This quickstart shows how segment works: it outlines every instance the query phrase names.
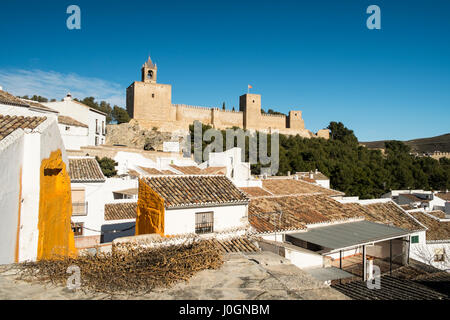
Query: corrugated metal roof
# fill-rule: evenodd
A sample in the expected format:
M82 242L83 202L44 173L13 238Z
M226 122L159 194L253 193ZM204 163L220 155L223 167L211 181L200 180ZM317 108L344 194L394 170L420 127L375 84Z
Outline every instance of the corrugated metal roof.
M368 221L359 221L355 222L344 223L308 229L308 231L287 235L287 240L291 237L312 243L334 251L341 249L353 247L371 242L382 241L386 239L390 239L405 236L411 233L411 231L395 227Z

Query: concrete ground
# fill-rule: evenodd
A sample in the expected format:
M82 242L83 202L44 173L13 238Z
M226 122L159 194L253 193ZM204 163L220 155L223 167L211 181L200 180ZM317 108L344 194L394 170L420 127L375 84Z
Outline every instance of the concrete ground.
M81 291L73 292L64 287L24 282L15 280L16 276L15 270L7 267L0 267L0 299L112 299L147 299L151 300L166 299L185 299L190 300L203 299L207 300L230 299L246 299L250 300L267 299L331 300L343 300L350 299L339 292L316 280L310 275L291 264L288 260L269 252L259 252L257 253L239 253L227 254L224 258L225 262L219 270L205 270L198 273L188 282L182 282L169 289L157 289L147 294L136 296L119 295L112 297L101 293L86 294Z

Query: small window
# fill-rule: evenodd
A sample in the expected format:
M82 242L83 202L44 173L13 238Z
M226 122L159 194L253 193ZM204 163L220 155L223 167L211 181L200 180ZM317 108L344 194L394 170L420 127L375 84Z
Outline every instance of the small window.
M412 236L411 239L411 243L415 244L413 243L419 243L419 236Z
M80 223L72 223L72 231L74 232L74 236L82 236L83 234L84 223L78 222Z
M65 128L66 131L69 131L70 129L69 125L68 127L67 125Z
M154 92L153 94L152 92L152 98L156 97L155 96Z
M196 213L195 218L195 233L198 234L212 233L213 231L213 212L206 212L202 213Z
M435 252L434 261L437 262L445 262L445 249L443 248L437 248L436 250L435 248Z

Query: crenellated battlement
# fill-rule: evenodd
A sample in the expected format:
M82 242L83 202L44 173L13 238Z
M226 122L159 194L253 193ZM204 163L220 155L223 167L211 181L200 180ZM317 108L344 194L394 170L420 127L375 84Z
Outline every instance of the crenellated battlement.
M327 138L329 130L320 130L316 136L305 128L301 111L289 111L288 115L261 113L261 95L248 93L239 97L239 111L225 110L215 107L180 104L172 104L172 89L171 85L156 83L157 67L150 59L141 67L142 81L133 82L127 89L127 110L131 117L145 126L158 128L163 131L187 131L192 123L196 120L218 129L224 129L234 127L240 127L247 130L268 131L277 130L281 133L294 135L298 134L304 137L319 137Z

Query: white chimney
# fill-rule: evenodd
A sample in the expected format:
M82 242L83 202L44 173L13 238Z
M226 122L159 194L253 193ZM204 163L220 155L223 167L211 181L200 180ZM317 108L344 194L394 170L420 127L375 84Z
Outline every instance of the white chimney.
M316 175L318 173L318 169L316 167L315 171Z
M1 85L0 87L0 91L4 90L3 89Z
M310 179L314 179L314 175L313 172L310 172L309 177Z
M72 100L72 96L70 92L69 91L64 99L64 101L71 101Z

